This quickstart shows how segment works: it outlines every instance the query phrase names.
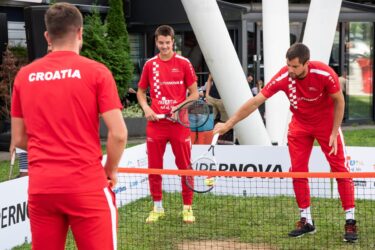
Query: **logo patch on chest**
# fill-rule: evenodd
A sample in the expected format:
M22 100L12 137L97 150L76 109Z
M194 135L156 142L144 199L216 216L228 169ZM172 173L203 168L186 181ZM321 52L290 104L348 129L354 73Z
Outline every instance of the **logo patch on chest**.
M313 92L318 91L318 89L314 87L308 87L308 90Z

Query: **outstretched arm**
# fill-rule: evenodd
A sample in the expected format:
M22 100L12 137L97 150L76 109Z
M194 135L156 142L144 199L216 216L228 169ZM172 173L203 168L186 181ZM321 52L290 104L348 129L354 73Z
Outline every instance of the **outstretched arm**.
M223 134L225 133L236 125L237 123L245 118L255 111L260 105L264 103L267 99L262 93L258 93L255 97L251 98L240 107L240 108L227 122L223 123L218 123L214 128L213 133L216 134L216 133Z

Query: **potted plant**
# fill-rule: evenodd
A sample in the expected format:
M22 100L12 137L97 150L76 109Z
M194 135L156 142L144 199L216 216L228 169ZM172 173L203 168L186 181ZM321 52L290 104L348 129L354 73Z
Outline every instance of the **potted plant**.
M146 132L146 124L147 122L144 116L143 110L142 109L138 104L134 103L124 108L122 113L128 130L128 136L131 137L141 137L145 136ZM107 137L107 127L105 126L104 122L101 118L100 121L100 137L103 139Z
M123 109L123 116L125 120L129 135L134 137L145 136L146 132L146 126L147 122L144 116L144 113L142 109L138 103L135 103Z

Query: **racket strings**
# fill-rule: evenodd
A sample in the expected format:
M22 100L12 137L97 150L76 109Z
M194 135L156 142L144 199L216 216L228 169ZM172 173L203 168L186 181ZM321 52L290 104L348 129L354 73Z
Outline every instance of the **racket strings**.
M177 118L178 122L182 124L183 126L188 127L192 129L195 129L201 127L208 121L210 113L210 111L209 106L203 101L199 100L197 101L190 101L181 106L177 111Z
M206 176L187 176L186 179L186 183L188 187L192 190L197 193L204 193L208 192L213 189L213 183L211 184L207 181L208 177ZM207 156L203 156L195 161L191 164L191 168L194 170L217 170L217 164L213 158Z

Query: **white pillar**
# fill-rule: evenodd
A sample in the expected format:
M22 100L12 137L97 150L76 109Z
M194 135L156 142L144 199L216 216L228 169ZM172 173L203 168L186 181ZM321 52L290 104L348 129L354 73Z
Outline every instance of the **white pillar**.
M201 49L218 89L227 112L230 116L234 114L240 106L248 100L252 95L242 68L223 19L216 0L181 0ZM241 144L270 145L270 140L258 110L251 115L236 125L235 129L237 137Z
M271 79L282 67L286 65L286 61L285 56L287 51L290 46L289 15L288 0L262 0L263 32L264 69L265 83L268 83ZM287 126L283 125L288 123L289 112L289 100L283 92L279 92L266 101L266 120L267 128L271 141L280 145L285 145L284 137Z
M321 61L328 64L332 48L341 5L343 0L311 0L308 15L304 36L303 43L309 47L311 55L310 56L312 60L316 60Z

